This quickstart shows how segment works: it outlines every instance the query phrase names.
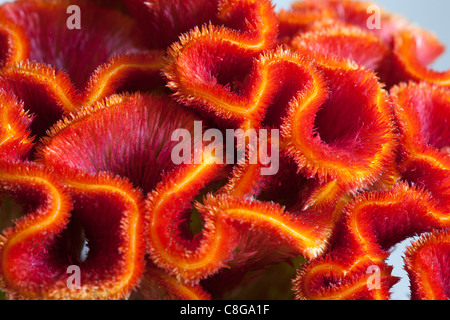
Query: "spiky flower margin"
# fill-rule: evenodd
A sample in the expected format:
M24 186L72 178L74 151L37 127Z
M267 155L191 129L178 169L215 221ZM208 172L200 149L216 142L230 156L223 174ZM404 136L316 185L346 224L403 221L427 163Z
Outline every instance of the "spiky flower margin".
M59 1L24 0L0 5L0 220L3 231L0 240L0 284L9 299L221 299L226 298L389 299L391 288L397 281L385 261L392 246L411 236L427 233L407 250L405 258L413 299L450 299L449 229L450 195L450 109L449 72L438 73L427 67L444 49L435 36L388 12L381 12L381 29L367 29L369 3L340 0L310 0L294 3L291 10L275 13L270 0L173 0ZM274 176L261 176L262 164L249 163L249 148L244 163L223 166L219 155L205 152L201 163L176 165L169 158L176 143L170 138L175 129L184 129L195 137L194 121L202 121L204 129L279 129L280 167ZM82 12L82 30L65 29L67 6L77 4ZM69 265L80 266L82 287L73 290L67 283ZM379 288L368 287L369 269L375 267L379 270ZM193 141L193 154L209 150L206 142Z

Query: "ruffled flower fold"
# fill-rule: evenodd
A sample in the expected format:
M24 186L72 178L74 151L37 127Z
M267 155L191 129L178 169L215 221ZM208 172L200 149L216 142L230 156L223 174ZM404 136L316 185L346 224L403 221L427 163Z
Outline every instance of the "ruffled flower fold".
M435 72L429 67L445 48L433 34L370 3L346 0L307 0L295 3L290 10L275 11L271 0L117 0L113 1L23 0L0 5L0 287L9 299L243 299L266 298L327 299L389 299L392 286L398 281L387 262L391 248L407 238L422 236L406 250L405 267L410 278L412 299L449 299L450 121L449 72ZM69 5L81 11L81 29L67 25L77 15L68 11Z

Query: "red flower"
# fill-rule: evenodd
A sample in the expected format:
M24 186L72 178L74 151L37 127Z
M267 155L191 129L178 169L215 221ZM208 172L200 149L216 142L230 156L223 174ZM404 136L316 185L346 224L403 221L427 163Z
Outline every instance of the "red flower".
M390 294L389 289L398 281L391 274L391 268L384 262L388 255L388 250L394 245L414 235L439 229L449 228L449 218L446 212L439 209L431 195L423 191L408 187L406 184L398 184L389 191L366 193L358 196L344 208L344 218L341 223L336 229L335 238L331 251L325 256L309 263L298 275L294 285L298 298L305 299L388 299ZM373 268L380 270L379 288L371 288L368 284Z
M281 11L279 16L282 41L289 44L295 49L307 50L319 52L319 55L330 55L353 60L371 69L378 71L381 78L389 87L401 81L413 80L418 81L427 81L448 87L449 77L448 71L442 73L431 70L427 67L444 52L444 47L433 34L419 28L401 17L387 12L377 7L379 12L379 27L371 27L369 22L371 14L369 10L374 3L360 2L349 0L308 0L301 2L295 3L291 11Z
M247 298L350 299L389 299L391 287L398 281L386 261L391 247L411 236L430 232L408 249L405 260L414 299L445 299L449 297L448 243L450 170L449 145L450 98L447 73L440 74L426 68L444 49L433 35L385 11L380 11L381 28L368 28L367 3L339 0L304 1L294 4L291 10L276 13L270 0L124 1L48 1L28 0L0 5L0 258L0 285L10 299L206 299ZM184 159L195 158L198 162L177 164L172 154L182 143L173 136L179 129L192 139L182 151ZM77 5L82 13L81 30L66 27L68 5ZM234 135L211 147L206 136L213 130L225 136L231 129ZM271 166L260 148L270 146ZM260 285L272 287L269 293L259 289Z
M412 299L433 300L447 300L450 298L449 287L449 281L450 273L448 261L450 252L449 239L449 231L434 232L430 235L426 235L414 243L408 250L405 258L407 270L411 279L412 295Z
M8 90L24 102L24 108L37 116L31 126L33 134L42 137L50 126L65 115L78 110L83 106L92 104L113 93L153 89L164 84L158 77L163 52L146 50L134 21L120 12L81 1L76 2L83 13L83 31L60 28L66 24L67 17L65 13L68 6L75 2L61 1L34 1L30 0L17 3L7 3L0 8L0 15L5 26L3 41L6 45L5 52L11 52L10 56L5 56L3 63L4 67L0 80L3 90ZM101 46L101 50L96 50L97 46Z

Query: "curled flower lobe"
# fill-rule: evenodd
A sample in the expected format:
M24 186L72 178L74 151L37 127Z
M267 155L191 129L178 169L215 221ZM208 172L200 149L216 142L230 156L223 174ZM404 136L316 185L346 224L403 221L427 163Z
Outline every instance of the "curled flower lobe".
M235 237L234 230L222 227L216 223L216 216L206 216L202 217L204 228L201 236L191 238L188 233L184 232L181 224L186 219L192 206L191 201L209 184L220 179L222 175L221 166L213 163L215 157L206 159L199 165L182 166L164 177L162 181L153 192L148 194L146 206L148 249L153 261L157 265L186 282L196 282L207 275L214 272L223 266L226 259L231 253ZM219 241L226 238L228 241Z
M362 262L352 269L351 275L349 274L345 262L321 260L320 265L307 265L293 282L296 295L296 299L313 300L386 300L390 297L389 288L394 285L397 281L391 274L392 268L372 262ZM369 290L368 284L370 281L371 274L366 272L371 267L378 268L381 279L379 289L375 290Z
M273 6L270 1L238 0L239 1L222 0L219 5L219 11L218 16L223 23L228 27L237 31L235 40L245 47L255 50L261 50L272 47L275 41L278 28ZM235 32L225 31L231 34Z
M293 157L308 178L317 175L322 181L335 180L348 189L360 188L377 181L386 168L386 164L393 159L396 143L396 137L394 131L391 106L387 94L381 87L377 79L372 72L360 68L348 61L345 68L341 66L341 62L331 60L331 64L327 62L320 68L322 77L315 76L310 82L305 93L299 94L290 104L287 116L284 120L281 129L282 140L286 141L286 149L289 155ZM361 86L363 94L359 96L355 95L354 86Z
M306 168L308 175L312 176L317 173L322 179L327 176L356 185L365 179L373 182L381 172L384 163L392 157L394 137L390 106L386 94L373 74L349 63L331 62L334 66L342 65L346 66L339 69L325 66L321 73L310 61L290 52L279 49L274 52L265 53L256 61L243 94L237 94L217 83L217 79L211 79L210 75L218 72L207 69L197 72L198 86L191 80L183 80L181 73L187 73L186 65L179 60L171 62L166 70L172 87L181 101L191 104L200 104L200 108L237 123L244 128L253 127L263 124L269 126L281 126L283 143L287 145L286 149L298 162L300 169ZM353 80L366 88L370 83L371 93L363 96L352 104L344 103L346 99L343 88L348 87L348 94L353 94ZM322 127L321 120L325 123L331 118L337 118L339 125ZM339 152L339 166L331 160L327 156L333 157ZM300 76L292 77L292 68L295 68ZM352 112L359 112L360 117L348 117ZM362 162L357 166L358 157L355 153L360 154ZM357 104L371 106L368 108L359 108ZM350 119L359 119L359 123L351 123ZM188 62L197 68L202 64ZM179 78L175 72L175 66L179 72ZM351 152L344 154L347 147ZM351 162L351 169L345 168ZM200 72L205 78L198 77ZM333 89L329 95L329 86ZM366 164L373 161L371 167ZM373 136L374 131L379 135ZM187 85L192 87L186 90Z
M136 293L132 293L131 299L160 300L210 300L211 298L209 294L198 284L197 285L187 284L179 281L176 277L169 274L148 261L147 264L146 270L141 281L140 286Z
M330 230L327 224L328 221L315 212L288 212L282 207L274 203L266 202L251 201L226 195L222 195L215 198L211 197L205 200L205 207L210 211L216 212L222 219L227 220L235 221L245 230L252 231L250 230L259 229L278 239L269 241L265 244L258 244L260 253L264 250L265 245L269 246L271 244L277 247L283 244L310 259L317 257L323 252L326 246ZM318 224L322 227L316 228Z
M334 244L331 251L325 256L311 262L299 272L294 284L298 299L389 299L389 289L397 282L396 278L391 276L391 268L384 262L388 255L388 250L397 243L412 236L437 229L447 229L450 221L447 213L441 210L429 193L415 188L411 188L404 184L398 184L388 191L368 193L358 196L347 205L344 210L344 219L336 231ZM367 284L371 273L367 271L370 266L377 267L380 272L380 286L376 289Z
M0 85L11 94L23 101L24 109L34 116L31 126L32 133L38 138L44 136L47 129L62 117L77 109L75 90L71 84L70 80L66 74L61 72L56 73L50 66L35 63L23 62L19 62L15 68L7 68L0 76Z
M412 31L402 31L395 35L394 39L393 58L393 64L396 69L396 74L393 74L397 81L413 80L414 81L425 81L445 87L450 87L450 71L440 72L433 70L429 66L444 50L444 46L440 43L438 39L422 31L417 31L413 33Z
M114 55L125 52L129 53L144 49L140 38L136 36L137 30L133 20L117 10L101 7L86 1L43 1L29 0L15 3L8 3L1 6L0 13L4 19L21 27L26 33L25 40L29 42L30 50L28 60L36 62L41 62L52 65L57 71L64 70L69 74L72 81L79 87L85 84L90 74L100 65L107 62ZM83 13L82 30L61 27L66 26L68 15L66 11L69 6L74 4L78 5ZM89 50L101 44L102 50ZM77 63L73 63L75 59Z
M316 60L321 60L338 59L349 59L366 68L372 70L376 70L380 68L389 53L387 46L381 39L372 33L356 27L337 23L332 20L324 23L315 23L309 31L300 34L293 38L290 43L291 48L296 51L307 54Z
M448 300L450 297L450 290L449 286L450 280L450 271L448 262L450 257L450 237L449 230L444 231L437 231L423 237L413 243L408 249L405 256L406 268L411 281L411 287L412 299L417 300Z
M318 49L321 54L325 52L334 53L341 52L345 54L341 57L349 57L372 68L375 67L380 76L389 87L401 81L413 80L418 81L427 81L441 85L447 86L448 80L448 72L436 72L427 67L443 52L444 47L433 34L422 29L402 18L382 9L374 3L346 0L307 1L293 4L291 11L282 11L280 15L282 30L287 30L283 41L289 43L298 36L295 46L300 45ZM379 23L376 27L370 27L371 8L375 8ZM325 35L320 35L319 30L328 25L329 40ZM351 33L343 32L342 28L337 26L354 29ZM314 20L306 17L314 17L320 13L323 13ZM361 48L372 48L363 52ZM335 32L340 29L338 36Z
M135 186L140 188L146 193L152 190L160 180L163 174L172 170L175 166L171 158L172 150L178 142L172 140L172 135L175 130L185 130L193 136L195 117L168 98L137 93L136 94L114 95L102 102L87 108L62 120L50 129L50 133L39 147L37 153L42 162L49 166L64 168L70 168L93 174L105 171L129 178Z
M2 265L1 274L3 287L13 296L31 297L37 297L45 295L45 291L51 292L53 283L52 274L48 268L48 244L55 240L57 234L63 230L69 219L72 206L68 193L57 178L42 167L32 164L10 163L2 162L0 176L2 196L8 195L13 198L25 208L25 215L16 221L14 227L5 230L2 235L1 246Z
M312 9L316 6L325 7L333 12L332 20L333 19L339 22L358 27L363 30L371 32L379 37L388 44L392 43L393 36L400 30L409 30L418 29L418 28L402 17L389 12L380 7L373 2L364 1L342 0L322 0L316 1L306 0L306 3L310 4ZM378 8L380 21L378 26L370 28L368 22L369 18L373 15L374 11L369 9L373 8L375 4Z
M216 24L218 21L217 13L220 0L179 0L159 1L153 0L149 1L139 0L123 0L129 10L131 15L135 18L144 33L146 41L146 45L150 48L159 49L163 49L177 41L180 34L187 32L196 26L202 25L209 22Z
M373 4L367 2L326 0L338 15L337 18L341 21L360 27L361 29L370 31L382 39L388 46L392 48L390 54L386 60L384 69L380 70L382 79L390 86L401 81L409 80L422 81L428 81L445 86L448 81L448 72L440 73L427 68L436 58L443 53L444 47L433 34L420 28L400 17L384 10L380 10L380 23L379 28L375 28L369 29L367 21L370 14L366 10Z
M13 96L1 91L0 94L0 101L1 105L0 110L0 151L1 157L14 158L23 158L31 149L33 145L32 139L30 136L30 127L32 120L30 116L23 110L23 103L20 102Z
M106 63L99 66L91 76L82 95L80 105L88 106L100 101L113 94L143 91L141 92L151 91L163 88L164 84L159 74L163 63L163 52L159 51L151 51L151 52L117 55L112 58Z
M402 143L405 152L412 155L423 152L427 149L439 151L444 154L450 139L450 130L446 124L450 116L450 90L424 82L418 83L411 82L407 84L401 84L391 89L391 96L394 102L394 109L396 118L401 131Z
M84 105L89 105L101 100L109 95L126 91L149 90L163 87L162 79L159 74L162 61L163 52L150 52L146 51L139 37L133 20L117 10L97 6L84 1L77 2L85 14L83 14L83 31L60 27L67 20L66 9L71 3L65 1L59 2L55 1L43 2L30 0L12 4L6 4L0 7L0 16L10 23L25 30L26 36L23 40L32 43L30 56L7 66L0 75L0 85L24 102L24 109L35 115L31 128L37 139L41 138L49 127L68 114L77 111ZM103 44L102 50L90 50L101 43ZM60 47L64 50L54 50Z
M68 174L63 186L61 180L42 167L32 164L19 164L2 164L1 182L3 191L26 205L25 215L16 221L14 225L3 232L1 244L2 266L1 271L3 286L11 298L44 299L89 299L122 298L128 296L130 291L137 283L143 271L145 247L142 237L143 224L140 206L142 196L132 189L129 183L107 176L91 177L84 175ZM68 284L67 268L74 265L80 268L80 288L71 288ZM81 259L79 241L85 238L89 245L89 253L85 260Z
M287 50L280 49L266 52L253 62L253 69L245 86L247 90L238 95L213 81L207 89L208 79L199 80L199 86L205 89L192 88L193 93L181 90L176 92L177 96L183 95L182 101L199 101L202 109L212 112L228 120L232 119L243 128L249 128L261 126L281 128L280 148L297 162L299 170L308 178L318 177L321 182L339 181L323 187L321 195L317 194L317 198L326 197L328 202L333 200L344 191L353 190L369 185L380 179L385 170L386 164L394 158L395 138L391 106L386 93L382 88L373 72L360 68L352 62L325 58L320 65ZM355 98L354 83L358 83L365 93ZM217 72L204 72L205 78ZM204 97L197 99L199 92L205 92ZM334 126L327 125L333 118Z
M224 267L241 265L250 259L259 260L276 252L287 255L303 254L311 258L316 257L325 249L329 232L329 220L314 212L302 213L289 213L276 203L247 200L222 193L215 195L208 195L202 204L194 204L201 216L203 223L203 231L191 240L182 231L181 225L191 207L191 202L204 187L220 177L220 167L204 164L179 169L169 174L149 197L147 202L149 247L151 255L156 264L184 281L195 282L217 272ZM321 224L322 228L316 228L317 224ZM173 221L169 225L166 221ZM281 246L286 249L279 250Z
M395 116L401 136L400 145L400 157L398 163L398 169L403 179L428 189L443 208L450 208L450 201L448 191L450 180L448 173L450 169L450 159L447 150L450 137L447 123L450 116L449 92L447 88L439 87L426 82L403 84L392 88L391 95L394 104Z
M328 6L324 3L316 1L297 1L292 4L290 10L285 10L283 9L276 15L279 22L279 37L281 41L288 41L298 33L304 31L308 30L310 26L319 21L335 18L336 14L333 9Z
M101 65L91 77L84 92L79 92L72 84L68 75L63 72L57 72L51 67L40 63L20 62L15 67L4 70L0 77L0 84L3 88L23 101L25 109L35 116L31 125L32 131L38 138L43 137L48 129L59 120L66 116L79 110L84 106L88 106L102 100L109 95L126 91L151 90L161 86L161 79L158 75L162 56L159 52L152 53L129 55L121 55L114 58L107 64Z
M309 0L294 2L290 10L286 11L281 11L279 15L283 29L291 31L286 35L293 36L302 31L307 31L315 24L330 23L330 21L338 24L342 23L355 26L365 31L369 31L380 37L383 41L390 42L394 33L399 30L409 25L405 19L382 10L380 12L380 23L379 28L368 29L368 20L372 13L367 10L372 7L375 3L364 1L340 0L321 0L317 1Z
M169 81L168 86L173 90L180 101L238 124L244 120L253 120L252 115L256 113L259 104L256 100L261 84L256 80L251 95L243 97L237 92L248 90L249 86L244 83L253 63L252 59L265 49L269 49L275 44L276 30L276 19L270 1L223 1L220 7L219 16L223 18L227 27L204 26L200 29L196 28L190 32L181 36L179 41L169 48L167 61L164 71ZM249 20L247 24L242 25L241 12L248 12Z
M81 292L64 293L71 299L116 299L127 298L132 290L138 284L144 270L145 243L142 193L133 188L128 181L103 174L96 176L88 176L83 173L71 179L65 179L65 183L68 185L74 205L72 214L79 222L83 228L89 250L87 258L79 264L81 271ZM55 246L56 255L60 253L61 247Z
M16 62L24 60L28 58L30 54L29 50L30 50L28 41L26 39L26 35L24 30L19 26L7 20L2 18L0 24L0 46L1 50L0 61L0 68L8 67L15 64Z

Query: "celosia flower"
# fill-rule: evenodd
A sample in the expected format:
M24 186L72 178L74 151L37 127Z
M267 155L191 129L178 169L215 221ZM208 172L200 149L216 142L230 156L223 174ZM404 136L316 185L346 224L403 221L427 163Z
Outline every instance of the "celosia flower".
M386 261L391 247L408 237L430 232L408 249L405 260L413 299L449 299L449 190L450 98L447 73L432 72L427 67L444 49L435 36L383 10L379 30L367 28L367 3L339 0L302 1L277 14L270 0L178 0L160 1L126 0L109 1L23 0L0 6L0 222L0 286L10 299L255 299L259 298L338 299L390 299L390 288L398 281ZM203 136L213 129L225 134L230 129L241 132L230 139L244 141L231 149L244 154L243 161L225 162L228 139L213 149ZM277 148L277 170L264 176L268 163L247 133L254 131L259 141ZM192 138L183 155L200 161L178 164L173 159L174 150L178 150L177 129ZM66 26L68 6L76 5L82 13L81 29ZM72 278L67 270L77 271Z
M446 300L450 299L449 285L450 281L449 277L450 273L448 261L450 252L449 243L449 230L445 231L436 231L430 235L424 236L411 247L408 250L405 258L406 264L406 269L410 276L413 295L412 296L413 299L431 300Z
M429 193L409 187L405 184L398 184L388 191L367 193L356 197L344 209L344 218L341 223L336 229L335 240L329 253L319 259L312 261L299 273L294 285L298 299L386 299L390 296L388 289L398 281L391 274L391 268L384 262L388 255L389 248L407 238L419 234L449 227L449 217L447 212L440 209ZM370 275L367 271L370 267L377 267L380 271L379 288L372 288L367 285Z
M135 22L129 17L118 11L81 1L77 2L61 1L30 1L4 4L0 9L0 14L4 28L2 42L6 44L4 51L12 54L5 55L0 80L3 89L11 92L25 104L24 108L37 116L31 125L32 133L38 137L42 137L47 129L62 117L94 103L113 93L152 89L163 84L157 75L161 66L162 51L147 51ZM72 30L65 27L67 18L65 13L68 6L77 3L83 13L83 30Z
M291 45L295 49L318 51L322 54L330 55L359 62L371 69L378 71L381 79L389 86L408 80L432 82L444 86L448 86L449 76L448 72L441 73L432 70L427 67L444 51L444 47L434 35L395 15L381 10L380 15L379 28L369 28L367 10L374 4L366 2L358 2L350 0L308 0L294 4L290 12L281 11L279 15L282 30L286 30L284 34L284 41ZM328 42L323 40L324 36L323 32L327 33ZM297 21L307 21L308 23L300 23ZM309 18L318 15L313 19Z

